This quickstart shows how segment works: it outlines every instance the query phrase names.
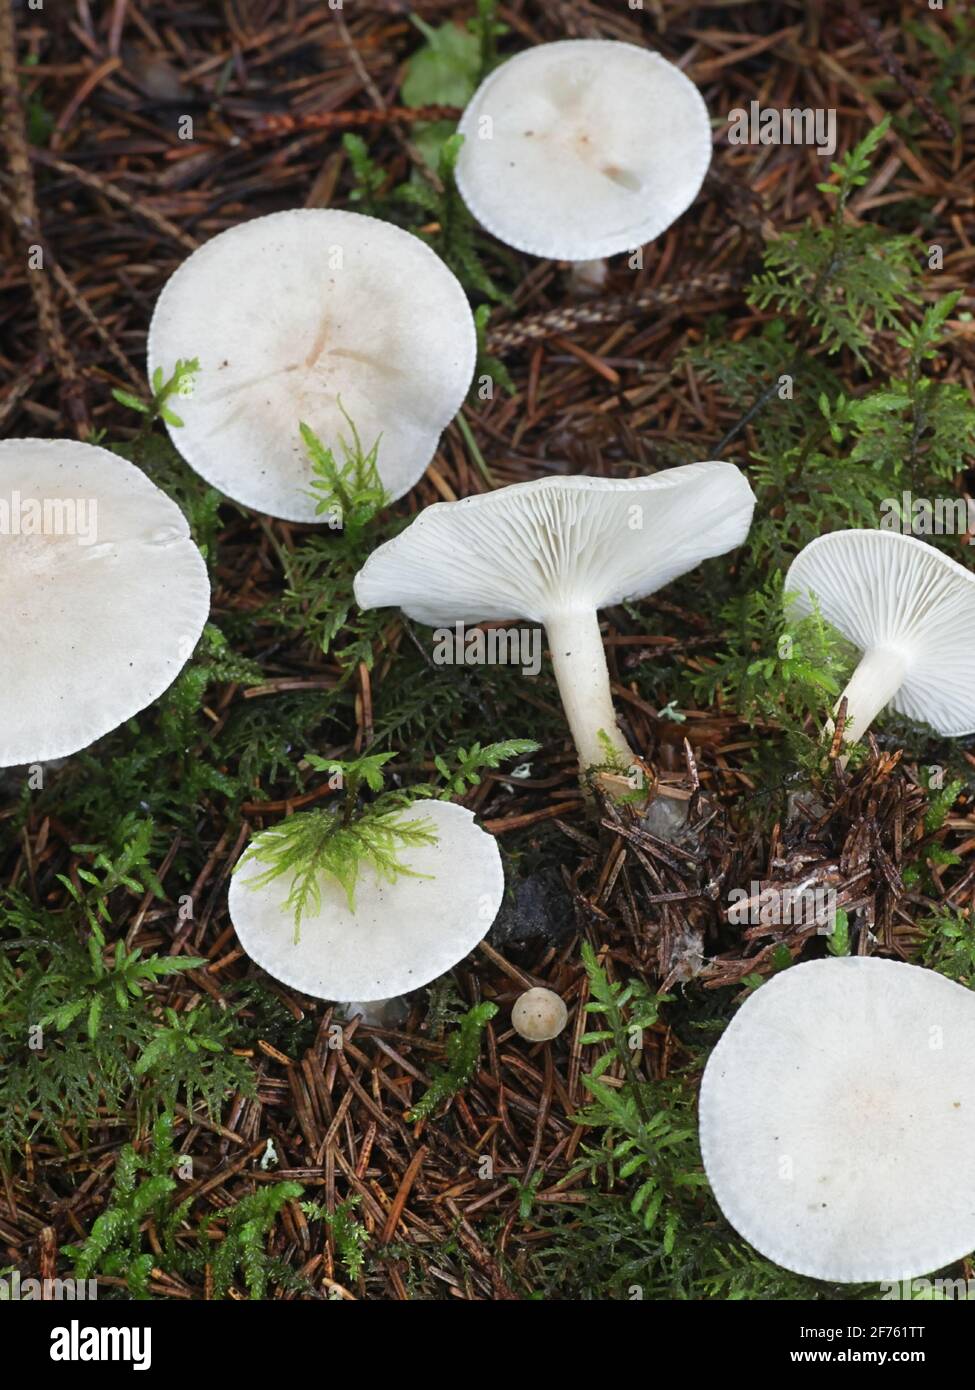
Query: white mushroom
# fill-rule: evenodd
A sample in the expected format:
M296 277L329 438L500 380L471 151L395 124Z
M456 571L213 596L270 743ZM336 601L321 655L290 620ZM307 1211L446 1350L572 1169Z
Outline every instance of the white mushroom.
M548 1041L558 1036L565 1027L568 1015L566 1005L559 995L547 988L533 987L520 995L513 1005L511 1015L512 1026L520 1036L531 1042Z
M711 159L712 142L707 107L693 82L658 53L626 43L596 40L566 40L535 46L509 59L487 77L466 107L458 129L465 138L457 164L457 187L474 216L504 243L535 255L570 261L592 261L638 247L660 235L695 200Z
M198 358L201 368L191 396L178 404L183 427L170 429L173 442L188 463L211 484L239 503L296 522L321 520L309 492L312 473L298 427L305 422L342 463L339 439L349 437L345 411L367 448L381 436L377 468L386 491L395 500L415 485L433 456L441 433L463 403L475 368L476 336L471 311L461 285L437 255L418 238L387 222L340 210L304 209L266 215L223 232L194 252L165 285L155 309L149 335L149 370L171 371L177 359Z
M858 742L879 712L887 706L916 721L927 723L945 737L959 737L975 730L975 576L951 558L917 538L888 531L862 529L833 532L813 540L795 559L785 580L786 591L795 594L794 607L801 616L812 611L814 599L823 617L864 653L842 697L848 701L843 737L846 743Z
M62 758L89 745L149 705L170 685L193 652L209 614L210 590L206 567L179 508L135 466L105 449L69 440L11 439L0 443L0 615L4 624L0 651L0 767Z
M969 1253L975 1244L975 1192L971 1179L971 1156L975 1148L975 994L932 971L884 959L852 957L813 961L787 969L756 990L740 1008L709 1057L700 1093L700 1137L705 1169L715 1197L731 1225L761 1253L788 1270L825 1280L849 1282L904 1279L935 1270Z
M421 801L405 809L400 818L432 822L437 843L412 846L405 852L410 872L390 882L364 863L351 909L344 889L333 879L322 876L320 910L303 916L297 942L293 915L285 906L290 884L286 875L254 887L264 868L257 857L246 859L231 880L228 909L239 939L247 954L270 975L305 994L331 1000L383 1001L418 988L448 971L483 939L499 909L505 889L497 840L476 826L472 812L451 802Z
M731 463L701 461L628 481L585 476L540 479L424 509L407 529L374 551L355 579L356 600L363 609L397 605L411 618L432 626L520 618L545 625L559 690L583 770L609 762L608 751L628 768L634 756L617 725L597 615L600 608L649 595L702 562L742 543L748 531L755 499L743 474Z

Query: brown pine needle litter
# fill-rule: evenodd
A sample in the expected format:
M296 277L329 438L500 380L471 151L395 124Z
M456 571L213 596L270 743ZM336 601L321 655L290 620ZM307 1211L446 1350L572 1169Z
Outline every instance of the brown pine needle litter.
M615 802L586 800L549 688L526 685L518 696L552 734L527 770L490 772L464 799L533 891L539 931L495 933L456 970L444 1028L422 992L385 1026L337 1025L336 1011L265 979L261 996L236 991L259 974L240 949L226 911L227 878L252 832L302 808L329 804L329 787L294 781L301 744L262 764L240 796L202 783L189 814L173 819L164 785L151 813L164 846L151 862L161 890L113 888L109 941L207 963L164 979L151 1004L184 1019L203 1006L239 1022L226 1041L253 1081L211 1113L197 1100L174 1110L175 1151L192 1160L171 1201L188 1203L175 1238L182 1251L209 1251L198 1269L167 1269L153 1215L143 1249L159 1255L146 1285L155 1298L201 1299L215 1288L208 1234L224 1237L235 1204L274 1183L301 1183L263 1239L276 1264L268 1295L285 1298L514 1300L542 1286L537 1260L553 1223L576 1222L592 1189L575 1164L593 1134L576 1122L601 1045L583 1044L589 983L578 949L588 939L611 980L641 979L652 991L694 989L700 1020L803 952L822 951L818 922L729 921L728 892L744 884L750 899L802 885L825 893L858 925L852 949L917 958L920 918L975 907L975 754L964 744L969 783L933 830L923 771L890 734L870 739L861 765L827 770L817 791L795 782L763 819L740 814L752 795L751 759L765 736L724 703L667 713L633 674L644 660L706 665L723 642L715 611L680 609L662 592L644 606L668 631L649 635L623 607L603 616L617 708L655 786L689 799L688 831L677 846ZM412 178L425 123L455 118L456 106L405 107L398 94L402 66L422 41L400 3L349 6L344 17L302 0L199 6L184 0L121 0L115 5L0 9L4 168L0 174L0 420L4 434L132 440L140 421L111 396L144 382L146 328L156 295L188 251L246 219L288 207L347 206L352 177L342 135L360 135L391 187ZM506 51L565 37L604 37L659 46L701 89L716 127L713 167L693 208L645 250L640 269L614 259L604 289L575 299L561 266L495 248L488 265L513 290L491 315L485 346L509 371L513 388L464 411L466 424L496 486L557 474L646 472L684 458L747 460L754 438L748 400L730 401L683 356L722 314L727 341L742 341L773 318L744 297L769 237L827 215L819 185L830 166L808 147L729 145L723 117L748 102L836 109L839 155L890 111L897 119L869 181L854 194L847 216L905 227L946 251L936 293L960 292L957 335L940 376L973 390L974 158L935 98L944 89L938 53L917 36L917 5L688 4L662 0L643 11L585 0L502 4ZM308 539L309 529L224 507L215 526L214 621L253 668L215 676L183 752L190 761L240 727L219 770L236 779L274 701L307 710L345 681L344 723L330 713L305 725L310 748L343 759L368 751L402 654L427 637L390 619L384 647L350 677L331 653L268 621L268 608L285 602L281 560ZM0 1185L0 1262L39 1276L70 1272L61 1247L80 1242L107 1205L123 1144L149 1151L138 1076L118 1109L109 1105L16 1151ZM49 914L64 909L105 828L75 819L79 770L48 770L43 797L0 771L0 881ZM484 1000L496 1003L471 1079L433 1119L405 1118L440 1068L457 1014ZM456 423L398 515L489 488ZM510 1029L510 1007L522 989L537 983L565 999L570 1023L555 1042L532 1047ZM691 1063L699 1039L663 1014L638 1053L646 1077L664 1083ZM484 739L518 737L517 707L498 705L487 670L453 673L463 699L483 709ZM403 783L426 779L431 761L406 728L390 742ZM368 1236L363 1270L342 1262L337 1214L345 1202ZM409 7L430 25L471 18L473 5L426 0ZM975 44L950 96L971 134ZM888 371L898 350L885 336L874 349ZM436 705L440 672L430 666L425 700ZM603 1079L621 1089L627 1074L615 1062ZM44 271L29 269L30 248L42 248ZM868 382L851 364L851 392Z

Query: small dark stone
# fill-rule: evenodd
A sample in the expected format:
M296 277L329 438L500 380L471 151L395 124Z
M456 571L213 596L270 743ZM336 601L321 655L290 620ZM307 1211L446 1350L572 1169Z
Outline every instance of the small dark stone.
M496 948L522 943L544 943L557 945L571 935L576 927L571 899L556 868L546 868L513 883L510 878L508 892L488 936L489 942Z

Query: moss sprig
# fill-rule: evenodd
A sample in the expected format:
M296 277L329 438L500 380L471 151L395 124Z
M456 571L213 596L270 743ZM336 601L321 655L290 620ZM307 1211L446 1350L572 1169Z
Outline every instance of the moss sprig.
M403 854L406 850L438 842L432 821L405 817L403 813L419 797L417 792L384 791L383 765L394 755L385 752L350 761L328 760L309 754L308 763L317 770L328 772L335 789L345 788L342 804L298 812L257 835L234 870L255 861L266 867L249 884L257 891L284 876L290 880L284 907L295 919L295 943L300 939L301 921L318 912L321 906L323 880L331 879L343 889L351 912L355 910L355 889L366 864L383 880L391 883L401 876L428 877L411 869ZM360 796L365 789L377 794L371 802L360 804Z

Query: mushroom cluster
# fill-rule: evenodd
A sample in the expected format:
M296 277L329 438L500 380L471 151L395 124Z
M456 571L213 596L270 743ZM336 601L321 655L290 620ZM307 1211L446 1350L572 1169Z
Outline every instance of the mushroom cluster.
M808 961L776 975L746 1000L711 1054L702 1081L699 1113L702 1156L712 1190L727 1219L760 1253L798 1273L839 1283L905 1279L946 1266L975 1246L975 1210L968 1185L956 1180L975 1142L975 995L934 971L871 956ZM968 635L975 626L975 575L917 537L865 528L824 534L807 545L794 561L784 582L793 612L802 617L816 610L862 653L856 669L835 707L847 751L887 705L951 738L975 731L975 658Z
M429 625L518 616L546 625L558 683L583 770L605 763L609 753L629 765L635 758L617 724L596 612L603 606L648 594L702 562L739 544L749 528L755 497L740 471L728 463L708 461L633 480L576 477L539 480L453 503L428 506L405 531L373 552L355 579L355 597L362 608L394 604ZM475 826L471 813L451 803L422 802L405 814L434 821L436 844L409 850L409 873L388 881L367 866L354 908L338 883L322 875L320 903L295 940L286 877L263 882L259 858L243 862L230 887L230 913L244 950L270 974L307 994L334 1000L381 1001L417 988L452 967L483 938L501 905L504 883L496 841ZM518 1001L511 1019L517 1031L533 1040L553 1039L565 1025L565 1005L549 991L535 989Z
M975 1143L975 996L935 972L872 956L811 961L781 972L747 998L711 1054L700 1089L702 1159L717 1202L733 1226L763 1254L797 1273L840 1282L909 1278L956 1260L975 1247L975 1200L966 1177ZM214 237L186 260L164 287L151 320L149 376L193 355L200 367L180 425L166 420L174 445L196 472L236 502L292 522L319 519L301 424L335 450L348 420L365 441L381 440L377 468L389 501L415 486L469 390L478 350L474 319L461 283L422 240L382 220L334 209L297 209L257 218ZM65 756L91 744L157 699L189 659L209 614L208 570L180 511L138 468L101 448L57 439L0 442L0 612L5 620L0 686L0 768ZM728 462L706 460L631 479L556 475L429 507L368 557L353 582L360 609L395 607L428 627L522 620L543 626L582 778L638 762L616 714L598 613L647 596L746 539L756 499L743 472ZM655 239L694 202L710 164L712 131L703 98L683 72L656 53L617 41L570 40L531 47L491 72L463 111L456 186L474 217L507 245L586 267ZM386 1006L451 969L486 937L506 887L498 842L455 802L419 800L404 806L399 824L425 822L395 873L364 855L355 892L326 872L297 934L287 875L266 875L259 853L244 857L229 886L229 912L241 946L261 968L303 994L349 1004L349 1012L381 1020L396 1013ZM975 732L975 575L922 540L885 531L845 530L818 537L795 558L785 582L800 615L816 609L862 653L838 706L846 745L857 742L886 705L950 738ZM565 1030L569 1010L551 989L524 991L511 1008L512 1029L527 1042L548 1043Z

